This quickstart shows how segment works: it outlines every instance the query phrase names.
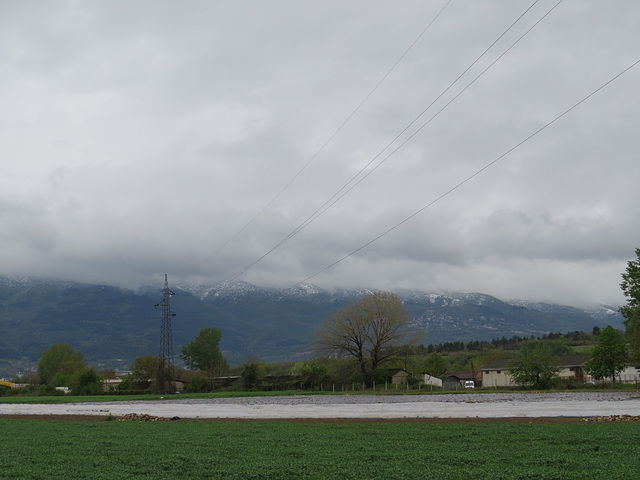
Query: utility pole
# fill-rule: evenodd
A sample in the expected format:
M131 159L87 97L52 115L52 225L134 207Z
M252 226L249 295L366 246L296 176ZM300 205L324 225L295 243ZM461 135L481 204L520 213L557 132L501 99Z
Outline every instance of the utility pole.
M161 335L160 348L158 366L158 370L156 380L156 389L157 393L173 393L175 390L172 380L174 380L174 367L173 354L172 333L171 318L176 315L171 311L170 298L174 293L168 288L168 276L165 274L163 297L162 301L154 306L162 306Z

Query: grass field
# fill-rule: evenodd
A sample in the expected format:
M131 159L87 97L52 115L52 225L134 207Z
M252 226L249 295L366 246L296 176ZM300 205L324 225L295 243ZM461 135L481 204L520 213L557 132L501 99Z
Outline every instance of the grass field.
M504 422L454 424L377 422L357 423L232 422L179 421L175 422L89 422L0 419L0 476L5 479L174 479L178 478L255 479L527 479L637 479L640 456L640 423L583 423L519 424Z

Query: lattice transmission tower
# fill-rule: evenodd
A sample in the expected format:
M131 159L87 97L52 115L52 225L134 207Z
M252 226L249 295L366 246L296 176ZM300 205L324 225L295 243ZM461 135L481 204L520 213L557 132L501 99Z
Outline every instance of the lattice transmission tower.
M156 391L159 393L170 393L176 390L173 383L174 377L174 365L171 318L175 316L171 309L170 298L175 294L169 289L168 282L168 276L165 274L163 297L162 301L155 306L162 306L161 335L158 369L156 380Z

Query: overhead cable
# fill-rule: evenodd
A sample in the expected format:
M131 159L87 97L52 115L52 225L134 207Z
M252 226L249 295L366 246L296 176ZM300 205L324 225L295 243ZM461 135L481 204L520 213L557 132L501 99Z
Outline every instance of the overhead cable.
M414 132L386 157L373 169L357 180L370 165L377 159L420 119L439 100L475 65L537 4L539 0L535 0L518 18L511 23L507 29L503 32L454 80L416 117L358 172L305 220L264 254L225 280L229 282L238 278L304 229L360 183L377 168L407 143L442 111L465 91L472 84L490 68L556 8L563 1L560 0L493 62L468 85L443 107L429 120Z
M409 46L401 55L357 106L338 127L330 137L326 140L315 154L311 156L301 169L287 182L275 196L242 227L233 235L211 253L196 263L185 269L187 271L204 262L218 253L239 236L265 212L291 185L324 150L351 120L388 77L408 54L453 0L448 0L445 4L436 14Z
M595 95L623 75L640 63L640 59L630 65L566 110L519 142L499 156L434 199L413 213L367 242L336 261L297 283L294 286L302 284L328 270L372 244L401 226L463 186L497 163L518 148L542 132Z

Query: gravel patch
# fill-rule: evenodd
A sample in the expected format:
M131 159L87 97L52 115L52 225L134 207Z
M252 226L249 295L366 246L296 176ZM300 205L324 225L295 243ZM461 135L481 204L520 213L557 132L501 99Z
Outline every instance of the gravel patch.
M260 396L254 397L204 399L172 399L150 402L136 401L35 405L0 404L0 415L71 415L120 416L134 414L173 418L228 419L420 419L431 418L499 418L596 417L618 415L640 416L640 392L577 392L570 393L475 393L432 395L302 395L271 397Z

